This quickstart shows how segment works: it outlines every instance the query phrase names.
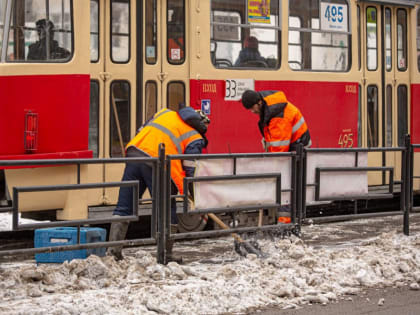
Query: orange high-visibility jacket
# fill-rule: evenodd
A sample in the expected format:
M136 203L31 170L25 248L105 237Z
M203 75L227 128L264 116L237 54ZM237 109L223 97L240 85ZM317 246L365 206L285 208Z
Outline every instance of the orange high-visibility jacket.
M143 126L139 133L127 144L126 149L131 146L134 146L152 157L158 157L159 151L159 144L161 143L165 144L165 155L178 154L184 154L187 146L192 142L199 139L203 139L201 135L193 128L183 121L177 112L167 109L163 109L155 114L151 120ZM171 160L171 177L181 194L183 194L183 181L185 174L180 160Z
M311 145L311 141L308 127L299 109L289 102L288 102L284 93L280 91L259 91L264 101L259 123L260 130L264 137L267 152L286 152L295 150L298 143L302 143L305 147L309 147Z

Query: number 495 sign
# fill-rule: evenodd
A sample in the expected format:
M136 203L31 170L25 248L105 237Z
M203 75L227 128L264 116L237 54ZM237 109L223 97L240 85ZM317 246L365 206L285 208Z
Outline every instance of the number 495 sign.
M347 5L344 5L336 3L325 2L321 2L321 10L320 14L321 24L321 29L329 31L337 31L348 32L347 9Z

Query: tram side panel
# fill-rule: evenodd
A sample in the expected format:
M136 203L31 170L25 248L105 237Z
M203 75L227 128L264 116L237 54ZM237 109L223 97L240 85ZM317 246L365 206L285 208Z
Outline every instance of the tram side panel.
M89 131L89 114L90 82L89 72L90 50L85 48L90 46L89 32L90 14L88 1L53 3L46 7L39 1L12 6L12 10L6 12L4 21L14 21L3 28L11 30L4 33L3 41L9 43L7 55L3 54L0 64L0 94L2 98L0 109L0 133L4 136L0 137L0 160L22 160L84 158L93 157L88 147ZM37 211L53 209L57 210L57 219L81 219L87 217L86 197L76 191L63 192L24 193L19 195L19 211ZM10 196L14 187L43 185L72 184L77 182L76 166L31 167L13 168L0 167L2 173L0 187L6 185ZM56 52L43 55L34 55L30 58L27 48L37 41L44 24L53 25L54 37L60 48L59 52L67 51L69 55L64 58ZM86 167L81 167L82 183L87 175ZM3 193L0 191L0 205L5 206ZM50 24L45 19L50 19Z
M410 118L411 118L410 124L411 128L410 132L411 138L411 143L416 144L420 144L420 84L411 84L411 104L410 108L411 112ZM415 149L414 160L414 175L417 176L420 174L420 149ZM420 182L417 180L413 180L413 189L418 192L420 189Z
M282 90L290 102L300 108L309 126L313 147L357 147L358 93L358 84L351 82L320 82L298 81L261 81L255 81L255 90ZM226 153L263 152L261 141L262 136L257 126L258 116L244 109L240 101L225 101L225 80L191 80L191 105L196 108L207 107L212 122L208 132L209 144L208 153Z
M26 76L12 76L0 77L0 92L3 104L0 108L0 133L5 136L0 138L0 159L30 159L37 158L39 154L44 158L59 158L64 156L75 157L90 157L92 152L88 150L89 106L89 75L30 75ZM35 141L32 147L30 141Z
M420 84L412 84L411 87L411 123L410 121L411 129L410 133L411 135L411 139L412 143L416 144L420 144L420 88Z
M26 76L14 76L0 77L0 95L4 95L4 106L0 107L0 133L7 136L0 138L0 160L18 160L76 158L92 158L92 151L88 150L89 114L89 75L28 75ZM65 184L76 183L76 170L74 166L43 168L45 167L17 168L5 169L5 175L10 196L14 187L23 186ZM61 191L48 194L48 199L45 193L29 193L21 194L19 198L19 211L30 211L54 209L68 209L57 213L60 218L82 218L86 216L79 201L84 199L72 192ZM86 168L82 167L82 174Z

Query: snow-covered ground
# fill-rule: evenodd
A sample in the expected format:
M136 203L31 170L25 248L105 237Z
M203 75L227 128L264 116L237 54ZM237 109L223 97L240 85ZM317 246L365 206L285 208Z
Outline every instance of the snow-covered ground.
M420 232L415 231L408 237L394 229L388 229L387 220L401 220L394 218L389 219L361 220L356 223L341 223L317 226L313 225L303 227L304 241L295 237L284 239L259 239L260 244L267 257L262 259L250 254L245 258L237 255L232 248L232 238L223 238L180 242L175 245L175 251L194 256L182 266L172 262L166 266L158 265L154 257L155 247L125 249L126 258L118 263L111 257L90 256L87 260L75 260L61 264L36 264L32 261L0 263L0 314L205 314L240 313L247 309L273 305L285 308L293 308L310 303L329 303L358 292L366 287L407 286L414 290L419 289L420 275ZM375 225L385 230L373 237L365 238L364 226L370 231ZM333 243L343 232L354 235L354 239Z

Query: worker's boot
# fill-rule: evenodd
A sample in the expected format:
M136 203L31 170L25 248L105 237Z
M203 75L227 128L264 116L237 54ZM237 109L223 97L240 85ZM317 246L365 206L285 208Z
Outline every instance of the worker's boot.
M179 263L177 264L181 264L183 260L181 256L178 256L173 254L173 250L174 240L167 240L166 245L166 254L167 262L169 262L173 261ZM178 229L178 225L176 224L171 224L170 229L171 235L176 234Z
M120 222L112 222L111 225L109 237L109 241L118 241L123 240L125 239L129 224L129 221L124 221ZM117 260L123 260L122 251L123 246L117 246L115 247L109 247L107 253L109 255L113 255L116 259Z

